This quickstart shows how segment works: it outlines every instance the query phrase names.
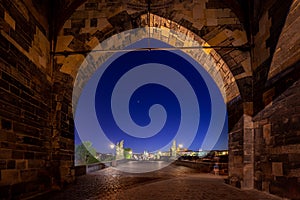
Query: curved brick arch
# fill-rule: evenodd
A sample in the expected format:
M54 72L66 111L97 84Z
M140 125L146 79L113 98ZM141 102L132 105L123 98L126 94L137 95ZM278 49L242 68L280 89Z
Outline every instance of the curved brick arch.
M117 7L121 4L124 4L124 0L119 0L115 1L105 2L86 0L62 0L64 1L54 2L54 7L51 9L55 9L55 13L53 25L54 25L54 35L56 35L63 26L65 21L71 17L75 11L79 7L87 3L91 4L90 9L94 3L101 3L101 6L106 6ZM236 0L227 0L219 1L207 0L205 1L196 1L195 4L206 4L205 6L212 9L217 8L224 9L228 8L237 16L238 20L244 24L247 29L249 34L247 18L246 14L248 6L248 2ZM173 7L169 5L183 3L183 1L175 0L165 0L163 1L157 0L150 1L150 9L154 10L163 7L163 8L168 7ZM147 11L149 5L147 0L143 1L135 0L127 0L125 3L130 6L134 7L145 12ZM37 6L42 7L39 3Z
M194 34L199 36L212 45L233 46L243 45L248 43L247 36L244 26L236 16L234 12L225 3L206 1L196 1L199 3L166 1L162 3L154 1L151 8L151 13L173 21L189 30ZM91 35L96 34L97 38L101 41L116 33L133 28L142 27L147 25L147 21L142 21L139 16L147 12L147 4L139 1L127 1L124 3L121 1L115 1L112 3L93 1L87 1L78 8L64 25L63 30L59 35L73 35L81 41L88 43ZM243 78L252 75L249 52L245 52L234 49L223 49L217 51L229 66L232 72L237 79ZM86 29L90 29L89 33L84 32ZM94 30L102 30L95 33ZM60 46L60 40L58 40L58 46ZM91 29L90 25L95 26Z
M208 45L235 46L247 44L247 39L246 32L243 30L242 25L229 8L225 9L223 4L221 9L212 8L212 5L203 0L196 4L190 3L182 3L177 5L175 10L171 0L162 4L154 4L151 11L156 14L150 16L150 26L163 27L182 32L190 37L200 41L200 45ZM145 13L147 8L145 4L134 4L133 1L128 1L127 4L120 2L114 4L102 3L97 3L97 1L88 1L84 4L82 4L66 22L58 38L56 51L73 50L89 50L93 48L100 42L117 33L134 28L146 26L149 22ZM223 75L223 80L229 92L230 89L232 94L228 94L230 100L239 95L237 88L230 85L238 79L243 79L252 75L249 52L245 52L234 49L216 49L209 52L216 62L219 62L219 66L227 65L221 68L226 75ZM84 60L84 56L80 55L71 55L66 57L57 56L57 61L62 66L61 71L70 74L75 78L79 64ZM201 10L204 15L194 14ZM165 18L155 15L166 16Z
M187 35L180 32L169 29L165 27L152 27L150 28L129 30L112 36L95 47L93 50L117 49L121 49L141 39L149 36L152 38L160 40L168 44L176 46L176 43L182 43L181 46L186 47L190 45L194 46L198 46L205 43L201 38L191 38ZM211 76L215 81L219 88L226 102L229 102L240 95L237 85L234 78L230 72L226 64L214 50L196 49L191 49L189 50L182 50L200 64ZM108 52L106 53L101 53L91 54L85 58L83 62L81 63L76 77L80 77L75 79L75 90L73 94L75 98L75 102L77 101L76 97L79 97L82 87L89 79L98 68L100 66L113 54ZM159 19L161 17L155 16ZM132 35L129 38L128 35Z

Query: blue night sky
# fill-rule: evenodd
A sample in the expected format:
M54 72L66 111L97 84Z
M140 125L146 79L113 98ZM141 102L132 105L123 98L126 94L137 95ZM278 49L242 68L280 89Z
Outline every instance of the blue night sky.
M135 51L116 53L101 66L97 70L87 83L81 94L76 108L75 121L76 130L75 137L75 143L80 145L80 141L91 141L98 152L112 152L108 145L124 140L124 146L132 148L134 152L140 153L145 150L152 152L168 150L173 140L191 150L227 149L228 142L226 105L216 84L204 68L189 56L180 50L173 51L159 50L151 51ZM149 43L149 39L144 39L126 48L144 47ZM150 39L153 47L169 47L169 45L154 39Z

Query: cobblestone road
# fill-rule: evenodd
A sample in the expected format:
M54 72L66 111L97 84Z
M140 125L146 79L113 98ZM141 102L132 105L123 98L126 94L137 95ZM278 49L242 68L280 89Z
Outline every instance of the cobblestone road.
M87 199L92 200L104 199L121 200L178 200L197 199L206 200L219 199L242 200L275 200L281 199L268 194L253 190L249 191L244 191L230 186L224 183L224 178L210 174L205 174L197 172L196 170L180 166L171 165L158 171L140 174L131 174L118 171L113 168L107 168L78 178L75 184L69 186L62 191L52 193L35 198L33 200L83 200Z

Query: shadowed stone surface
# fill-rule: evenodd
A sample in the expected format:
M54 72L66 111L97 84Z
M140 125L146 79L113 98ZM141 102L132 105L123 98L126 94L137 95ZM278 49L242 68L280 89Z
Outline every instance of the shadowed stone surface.
M139 174L130 174L117 171L113 168L109 168L86 175L78 178L76 184L69 187L64 191L50 194L35 198L33 200L62 199L66 200L101 199L120 199L124 200L135 199L160 199L164 200L173 199L202 199L206 200L217 199L240 200L271 200L282 199L255 190L245 191L235 188L224 183L224 177L200 173L195 170L185 167L171 165L163 169L155 172Z

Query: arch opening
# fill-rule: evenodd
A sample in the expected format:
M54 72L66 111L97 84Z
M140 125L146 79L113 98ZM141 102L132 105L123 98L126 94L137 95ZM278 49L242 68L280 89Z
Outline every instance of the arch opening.
M144 22L144 26L148 25L149 22L150 27L140 28L140 32L133 33L132 35L130 29L133 30L130 26L128 31L124 31L117 34L109 31L105 35L106 28L104 26L99 31L99 27L85 30L81 29L82 33L91 34L97 32L102 34L101 38L108 38L104 40L94 37L83 44L78 43L83 49L87 49L99 51L98 53L91 53L87 56L83 55L68 55L67 57L57 56L58 62L62 63L61 71L70 74L75 79L73 97L73 112L76 107L78 99L86 82L102 63L109 59L114 53L104 53L100 51L121 50L125 47L139 40L141 36L147 38L157 39L173 47L186 47L197 46L215 44L213 41L206 41L183 26L173 21L151 13L149 14L140 14L139 19ZM236 83L236 77L232 74L230 69L220 55L213 48L209 49L193 49L181 50L192 58L198 63L200 63L217 85L217 89L221 91L221 95L225 103L231 102L240 97L239 89ZM75 49L74 43L76 43L75 37L68 35L58 39L65 40L67 37L69 41L67 48L63 47L63 49L71 51ZM75 77L86 77L84 79L80 78L79 83ZM61 51L62 46L58 46L57 51ZM80 66L86 69L80 71L79 66ZM67 26L72 21L66 22Z

